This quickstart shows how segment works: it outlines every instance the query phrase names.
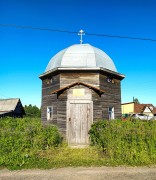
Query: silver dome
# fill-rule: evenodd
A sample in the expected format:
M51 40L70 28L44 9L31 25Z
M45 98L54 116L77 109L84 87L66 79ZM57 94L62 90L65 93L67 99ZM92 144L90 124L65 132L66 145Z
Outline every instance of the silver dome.
M45 72L47 72L53 69L58 68L95 68L99 67L100 68L104 68L112 71L117 72L117 70L112 60L106 53L99 49L90 45L91 44L75 44L59 52L53 57L51 59L46 68Z

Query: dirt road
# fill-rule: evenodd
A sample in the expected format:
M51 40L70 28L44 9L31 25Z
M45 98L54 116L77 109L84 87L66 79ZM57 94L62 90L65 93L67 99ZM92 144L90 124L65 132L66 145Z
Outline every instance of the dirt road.
M54 180L104 180L156 180L156 167L149 167L151 168L145 167L92 167L88 168L80 167L78 168L62 168L58 169L42 170L37 169L31 170L26 170L10 171L5 169L1 170L0 171L0 180Z

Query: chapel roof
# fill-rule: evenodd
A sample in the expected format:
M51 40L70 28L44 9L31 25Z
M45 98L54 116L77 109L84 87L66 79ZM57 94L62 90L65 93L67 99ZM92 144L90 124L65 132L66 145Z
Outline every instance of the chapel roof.
M117 70L113 61L105 52L100 49L93 46L89 44L74 44L62 50L52 57L47 66L45 72L47 72L53 69L58 68L99 68L97 67L104 68L110 70L114 72L117 72Z

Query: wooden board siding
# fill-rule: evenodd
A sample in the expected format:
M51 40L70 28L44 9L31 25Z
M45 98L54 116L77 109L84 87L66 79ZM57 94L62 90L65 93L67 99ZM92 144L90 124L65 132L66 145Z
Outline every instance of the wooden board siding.
M57 125L61 133L65 136L66 136L66 118L67 120L66 112L67 106L66 108L67 100L67 90L65 91L61 94L58 96L57 103Z
M23 107L21 103L21 101L18 101L17 105L13 113L14 115L14 117L23 117L24 114L25 116L25 112Z
M108 107L112 106L113 108L114 106L115 118L121 118L121 91L120 80L116 79L112 76L113 77L109 77L109 76L104 74L100 74L99 76L100 84L100 88L105 90L105 92L101 97L102 112L102 116L104 119L108 119ZM111 78L113 79L113 83L107 81L107 78Z
M92 85L96 87L99 87L99 74L95 73L91 73L87 72L83 73L74 72L70 73L61 73L60 76L60 85L61 89L63 87L79 81L85 83Z
M41 118L44 123L48 123L57 125L57 95L55 94L51 94L53 95L49 95L42 97L42 103L41 114ZM53 118L52 120L48 120L47 122L47 106L53 106Z
M77 85L67 90L69 91L68 92L67 109L67 135L68 143L71 145L85 145L89 143L89 137L88 132L93 122L93 106L91 89L83 85Z
M10 99L10 105L7 101L8 100L9 100L8 98L5 103L5 100L3 100L3 102L5 106L5 108L10 107L8 106L13 106L11 107L12 109L13 110L8 110L6 109L2 111L1 110L0 118L9 116L11 117L20 118L24 117L22 116L26 114L25 113L24 109L20 100L16 101L16 100L15 98L15 102L12 102L13 104L11 105L11 101L14 101ZM1 106L3 106L3 104L0 105Z
M49 95L50 93L51 92L60 88L60 75L59 74L55 75L52 75L54 76L50 75L44 79L42 81L42 96Z
M83 101L87 100L91 101L93 113L92 118L94 122L100 119L108 119L108 107L114 107L115 118L121 118L121 99L120 80L114 76L108 77L113 79L112 83L107 81L108 73L107 74L95 71L93 72L86 71L84 72L73 71L73 72L70 71L66 72L62 71L57 74L47 76L42 79L43 83L42 84L42 121L48 123L56 124L63 135L66 136L68 132L68 127L67 123L68 115L68 106L69 100L83 100ZM81 84L78 84L65 90L66 91L61 91L56 94L50 94L51 92L72 84L76 82L82 82L93 86L105 91L105 93L101 94L88 87ZM85 89L85 95L81 97L72 97L71 93L73 93L72 89L81 89ZM48 121L47 120L47 106L53 106L53 119ZM82 108L79 102L78 111ZM77 107L75 104L72 108ZM85 109L88 105L84 105ZM52 79L52 84L51 81L51 77Z
M94 122L98 120L102 119L102 107L101 100L101 96L98 94L93 90L92 89L92 93L93 107L93 120Z
M46 76L46 78L42 79L42 97L41 114L41 118L44 123L48 123L57 124L57 95L55 94L51 95L50 93L55 90L60 88L60 76L61 75L57 74L52 76L53 75ZM51 120L47 121L47 106L53 106L53 120Z
M89 137L88 132L90 129L92 122L92 101L88 100L70 100L68 104L68 117L67 121L68 127L68 143L71 145L84 145L89 144Z
M68 134L67 133L67 99L74 100L74 99L76 100L80 99L78 100L82 99L80 98L70 96L73 89L85 88L84 89L86 90L86 94L85 97L82 98L91 100L91 95L90 97L88 93L92 91L88 88L82 85L77 85L65 91L61 94L58 96L57 103L57 125L60 131L64 135Z

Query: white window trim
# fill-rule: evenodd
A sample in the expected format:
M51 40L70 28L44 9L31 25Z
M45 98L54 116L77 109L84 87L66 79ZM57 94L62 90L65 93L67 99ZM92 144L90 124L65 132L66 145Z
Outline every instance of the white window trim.
M108 106L108 112L109 120L115 119L114 107L110 106L109 108ZM111 112L110 110L111 107Z
M53 120L53 106L47 106L47 121ZM50 112L50 108L51 108L51 112ZM51 113L51 114L50 114Z

